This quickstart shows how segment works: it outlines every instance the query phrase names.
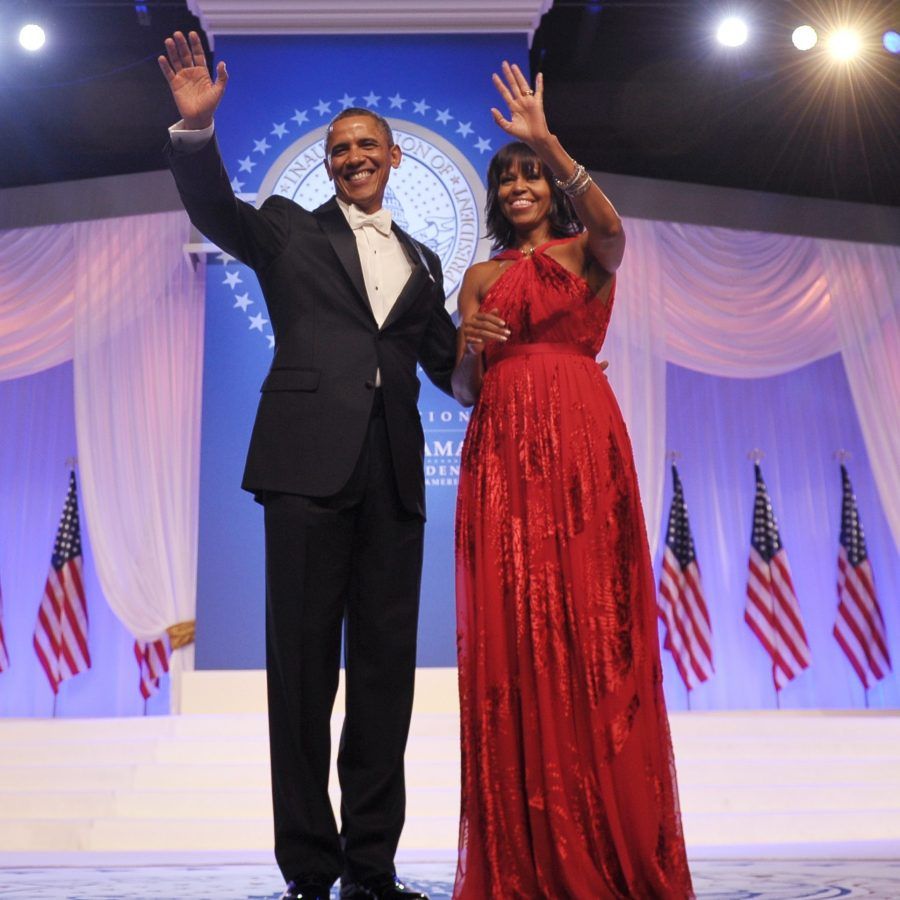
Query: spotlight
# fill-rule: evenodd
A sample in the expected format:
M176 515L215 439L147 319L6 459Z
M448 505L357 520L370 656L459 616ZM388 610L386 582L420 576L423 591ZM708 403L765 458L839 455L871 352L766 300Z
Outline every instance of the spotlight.
M26 50L33 52L37 51L45 44L46 36L42 27L36 24L30 23L23 26L19 32L18 39L21 46Z
M808 25L803 25L798 27L793 31L791 39L793 44L798 50L805 51L812 49L816 44L818 40L818 36L814 28Z
M833 32L828 39L828 49L837 60L844 61L848 61L855 57L859 52L861 45L861 41L859 35L854 31L846 28Z
M721 22L717 30L716 36L718 41L725 46L730 47L737 47L742 45L746 42L748 35L748 28L744 21L736 17L728 17Z
M900 35L895 31L888 31L884 34L882 43L886 50L891 53L896 54L900 53Z

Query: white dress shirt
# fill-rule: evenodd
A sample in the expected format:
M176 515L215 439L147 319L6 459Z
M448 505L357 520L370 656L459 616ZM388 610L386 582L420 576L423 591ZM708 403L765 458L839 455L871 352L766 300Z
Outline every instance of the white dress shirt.
M369 223L354 227L351 215L351 205L337 197L338 205L352 227L356 241L365 285L372 312L380 329L383 325L412 272L412 266L401 243L393 231L386 235Z

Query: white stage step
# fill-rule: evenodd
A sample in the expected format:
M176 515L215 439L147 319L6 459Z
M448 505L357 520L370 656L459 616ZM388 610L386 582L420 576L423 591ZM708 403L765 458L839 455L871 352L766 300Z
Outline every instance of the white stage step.
M1 720L0 730L0 848L7 853L160 853L229 854L232 860L255 859L271 849L271 820L265 715L258 709L260 674L246 673L251 687L236 691L242 711L222 712L222 690L214 689L216 713L199 712L203 702L188 692L190 713L168 717L92 720ZM876 855L900 855L900 714L785 711L781 712L677 713L671 718L686 838L691 855L772 855L773 849L802 846L804 855L832 853L835 845L877 848ZM407 758L408 814L400 855L452 858L457 838L459 791L459 734L454 702L455 672L444 670L421 677ZM340 725L340 712L334 722L335 745ZM235 673L228 673L229 686L234 688ZM203 673L206 688L215 681Z

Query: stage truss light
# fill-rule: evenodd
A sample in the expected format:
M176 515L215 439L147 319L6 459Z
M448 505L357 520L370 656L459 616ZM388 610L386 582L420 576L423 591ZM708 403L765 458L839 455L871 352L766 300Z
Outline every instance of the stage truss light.
M861 39L857 32L848 28L842 28L833 32L828 39L827 46L832 56L839 61L848 62L853 59L859 54L861 47Z
M721 21L717 29L716 36L719 43L727 47L737 47L743 45L747 40L749 32L746 23L738 17L734 16L729 16Z
M143 27L149 27L151 24L151 17L147 2L142 2L135 2L134 6L138 24Z
M793 44L798 50L805 51L812 49L818 43L818 36L816 30L811 26L807 25L803 25L796 28L793 32L791 38Z
M30 52L35 52L41 49L44 45L46 41L46 35L43 28L39 25L34 23L28 23L21 28L19 32L18 39L21 46L26 50Z

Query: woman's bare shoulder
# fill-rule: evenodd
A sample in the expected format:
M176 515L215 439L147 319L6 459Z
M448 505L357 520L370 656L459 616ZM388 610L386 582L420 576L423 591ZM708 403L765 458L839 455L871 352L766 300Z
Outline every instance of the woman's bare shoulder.
M473 264L466 272L464 277L463 288L480 301L485 295L507 265L506 261L491 259Z

